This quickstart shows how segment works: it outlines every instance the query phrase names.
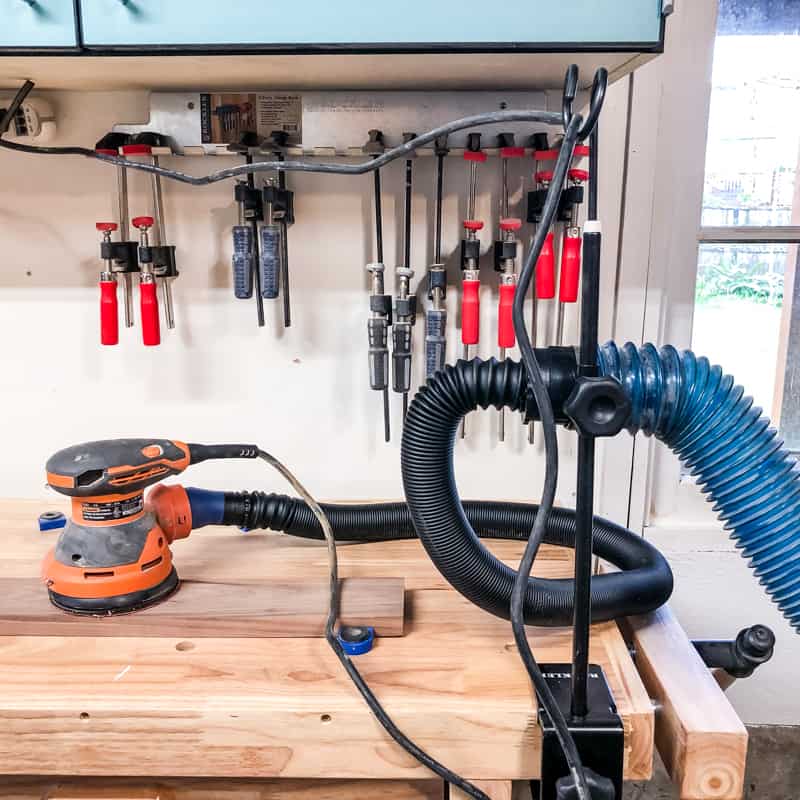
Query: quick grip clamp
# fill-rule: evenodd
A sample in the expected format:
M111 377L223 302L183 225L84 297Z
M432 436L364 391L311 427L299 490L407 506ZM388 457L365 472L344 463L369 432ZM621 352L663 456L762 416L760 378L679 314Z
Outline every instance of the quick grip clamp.
M145 246L139 246L138 251L139 263L152 265L153 273L157 278L174 278L179 276L175 256L175 246L159 245L149 245Z
M134 273L139 271L138 259L138 243L134 241L115 241L103 239L100 244L100 256L102 260L111 262L111 266L112 272L121 274L130 273Z
M263 221L263 206L262 191L256 187L251 187L245 182L240 182L235 185L234 192L235 200L241 207L244 220L249 221Z
M435 264L430 267L428 274L428 299L433 301L437 292L441 292L439 296L443 301L446 297L447 291L447 274L444 264Z
M263 200L265 204L272 204L273 218L276 222L284 222L288 225L293 225L295 221L294 208L294 192L286 188L274 185L268 185L263 188Z
M371 293L370 298L370 311L384 318L388 326L392 326L392 315L393 311L391 295L385 294L376 295Z
M514 219L503 219L500 223L502 238L495 241L494 254L494 269L498 272L504 272L509 264L513 265L517 257L519 244L515 234L521 227L521 221Z

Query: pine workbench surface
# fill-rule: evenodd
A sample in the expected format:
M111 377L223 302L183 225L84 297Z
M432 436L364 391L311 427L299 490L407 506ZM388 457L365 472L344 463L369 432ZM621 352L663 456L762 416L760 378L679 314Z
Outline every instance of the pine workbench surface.
M393 743L379 726L322 638L197 638L192 640L129 637L5 636L0 638L0 775L47 775L425 779L431 775ZM475 608L446 584L417 541L339 546L341 576L402 577L406 583L406 631L403 637L378 639L372 653L357 658L357 666L402 730L437 759L464 776L476 779L521 779L539 776L540 740L535 701L514 644L510 624ZM172 546L176 565L181 578L214 582L257 583L266 579L325 578L327 567L325 546L271 533L208 528ZM612 623L593 627L591 660L605 669L626 729L625 777L630 780L650 777L653 757L653 708L616 626ZM38 577L40 560L59 532L38 532L37 514L60 504L0 500L5 578ZM568 630L530 629L534 650L541 663L569 663L572 646ZM566 577L571 571L570 552L544 547L535 572L546 577ZM497 541L489 546L504 561L516 565L523 543Z

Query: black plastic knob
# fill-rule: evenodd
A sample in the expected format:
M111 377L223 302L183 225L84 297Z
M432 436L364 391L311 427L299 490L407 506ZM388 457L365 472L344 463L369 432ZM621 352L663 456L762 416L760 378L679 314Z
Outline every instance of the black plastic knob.
M631 402L620 383L613 378L605 377L579 377L572 392L564 405L564 412L579 433L586 436L603 437L613 437L621 431L631 414Z

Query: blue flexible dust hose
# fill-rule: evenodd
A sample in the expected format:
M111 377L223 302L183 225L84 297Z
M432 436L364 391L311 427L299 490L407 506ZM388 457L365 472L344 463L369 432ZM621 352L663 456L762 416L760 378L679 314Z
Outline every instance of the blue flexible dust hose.
M800 471L766 416L723 369L688 351L679 352L671 345L659 349L649 343L641 348L629 343L621 347L609 342L600 348L600 373L616 378L624 386L633 406L627 425L628 431L657 437L675 452L697 480L699 486L761 583L791 625L800 633Z

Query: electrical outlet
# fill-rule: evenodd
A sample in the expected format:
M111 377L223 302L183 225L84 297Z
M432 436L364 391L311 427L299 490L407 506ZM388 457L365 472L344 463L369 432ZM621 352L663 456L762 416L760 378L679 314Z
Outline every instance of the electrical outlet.
M56 120L53 107L48 101L40 97L30 97L25 100L12 121L6 134L6 138L27 143L44 144L55 138L56 130ZM0 107L7 107L13 98L9 97L0 99Z

